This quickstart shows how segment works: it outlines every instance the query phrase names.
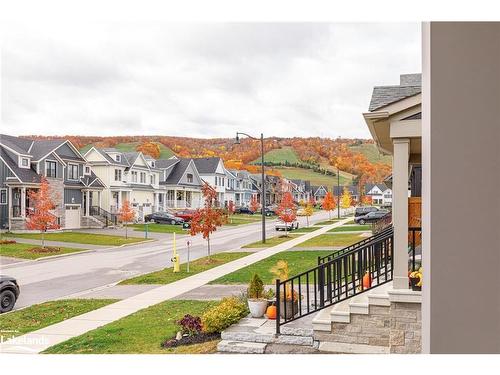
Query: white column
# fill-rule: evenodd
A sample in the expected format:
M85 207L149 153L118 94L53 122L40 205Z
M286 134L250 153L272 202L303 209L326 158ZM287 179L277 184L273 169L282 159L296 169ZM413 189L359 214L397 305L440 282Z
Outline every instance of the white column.
M13 229L11 227L11 219L13 215L12 208L12 189L9 185L8 190L8 212L9 230Z
M394 268L393 289L408 289L408 174L409 152L410 141L407 138L393 139L394 150L393 157L393 211L392 211L394 227Z
M174 193L173 200L174 200L173 204L174 208L177 208L177 191L178 190L174 189Z
M120 210L122 203L122 192L120 191L118 191L118 198L117 207L117 211Z
M26 209L25 205L26 201L26 189L27 188L23 187L21 189L21 208L20 206L21 212L21 217L24 218L26 217Z
M100 208L102 208L102 192L100 191L98 191L98 203Z
M85 192L86 196L86 209L85 207L86 212L86 216L90 216L90 191L88 190Z

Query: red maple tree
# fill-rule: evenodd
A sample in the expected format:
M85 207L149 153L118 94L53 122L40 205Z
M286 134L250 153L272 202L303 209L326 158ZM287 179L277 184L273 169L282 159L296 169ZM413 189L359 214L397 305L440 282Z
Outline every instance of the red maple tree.
M39 190L30 190L28 193L29 198L34 204L33 211L28 215L26 225L27 229L34 230L39 230L41 233L41 247L45 248L44 236L48 229L59 229L60 227L57 222L58 218L51 212L56 206L52 198L52 193L48 182L46 178L42 177Z
M293 198L292 194L289 192L284 193L279 206L276 211L278 218L286 224L291 223L296 219L296 207ZM288 236L287 225L285 225L285 236Z
M227 212L230 218L235 212L235 206L233 201L231 199L228 203L227 210Z
M258 200L256 195L252 195L252 199L251 197L249 208L254 212L255 212L260 208L260 204Z
M118 213L118 218L125 226L125 238L128 238L128 226L127 224L133 220L135 216L135 213L133 209L128 200L125 200L122 205Z
M210 234L215 231L216 231L217 227L221 226L226 222L227 218L223 211L215 207L217 195L216 190L206 183L205 182L202 188L202 193L205 201L203 208L197 209L191 220L190 234L193 236L201 232L203 238L207 240L207 247L208 257L210 261L211 252L210 245Z
M335 209L336 207L336 203L334 198L331 192L327 192L323 201L322 205L322 209L328 211L329 217L330 220L331 218L331 211Z

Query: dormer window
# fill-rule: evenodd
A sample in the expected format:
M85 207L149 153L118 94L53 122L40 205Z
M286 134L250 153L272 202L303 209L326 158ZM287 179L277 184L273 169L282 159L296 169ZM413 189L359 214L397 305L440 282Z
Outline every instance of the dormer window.
M115 154L115 161L120 162L121 162L121 155L117 154L116 156Z
M90 166L85 166L84 169L84 173L85 175L89 175L91 174L91 170Z
M30 159L26 157L20 157L20 161L19 166L22 168L30 168Z
M155 162L153 161L151 161L151 167L155 168Z

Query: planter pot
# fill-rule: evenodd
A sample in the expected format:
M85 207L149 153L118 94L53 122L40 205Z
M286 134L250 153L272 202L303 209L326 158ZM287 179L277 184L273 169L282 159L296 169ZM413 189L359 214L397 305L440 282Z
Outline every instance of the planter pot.
M412 290L415 291L421 291L421 286L417 286L416 284L418 284L420 280L419 278L410 278L410 282Z
M265 313L268 305L268 301L267 300L257 299L248 299L248 305L250 312L251 316L255 318L262 318Z
M298 300L296 300L292 302L292 300L286 300L286 317L285 314L285 301L281 300L280 301L280 316L285 319L290 319L295 316L298 312ZM293 314L292 311L292 306L293 308Z

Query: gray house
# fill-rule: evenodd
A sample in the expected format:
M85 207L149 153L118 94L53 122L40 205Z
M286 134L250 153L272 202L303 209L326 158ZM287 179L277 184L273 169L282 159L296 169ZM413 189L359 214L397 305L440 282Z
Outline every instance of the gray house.
M29 196L29 192L39 188L42 176L46 178L51 189L56 206L53 211L61 228L69 229L95 226L99 227L104 224L98 218L92 216L91 207L99 207L100 193L104 187L103 183L93 172L86 160L68 140L34 140L6 135L0 135L0 225L2 229L15 230L24 230L34 205Z

